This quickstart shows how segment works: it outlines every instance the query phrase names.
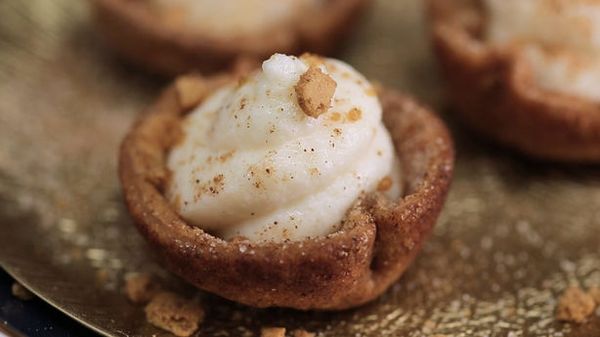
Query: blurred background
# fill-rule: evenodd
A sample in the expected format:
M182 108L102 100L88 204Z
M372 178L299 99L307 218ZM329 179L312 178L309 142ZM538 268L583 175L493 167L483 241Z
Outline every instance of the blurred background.
M457 149L457 164L454 183L444 212L430 241L407 274L380 299L359 309L338 313L298 312L278 309L262 310L251 309L193 290L161 268L133 226L125 209L115 171L119 142L138 115L171 79L150 74L119 59L100 36L93 25L89 2L80 0L0 0L0 267L0 324L10 337L18 331L27 336L88 336L98 333L113 336L144 336L164 334L146 323L142 309L130 304L121 293L123 275L133 271L150 272L174 288L201 298L212 308L198 336L253 336L261 326L272 325L303 328L327 336L600 336L600 318L596 314L587 325L573 325L556 322L554 312L559 294L572 282L588 286L600 283L600 175L596 167L557 165L534 161L482 140L453 119L432 52L422 0L376 0L357 23L356 31L336 55L373 80L410 94L437 111L452 129ZM25 302L10 294L14 277L39 297Z

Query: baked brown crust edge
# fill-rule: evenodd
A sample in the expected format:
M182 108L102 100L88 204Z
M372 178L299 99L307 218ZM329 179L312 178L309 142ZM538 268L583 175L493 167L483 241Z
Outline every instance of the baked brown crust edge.
M155 104L148 108L123 141L120 152L119 173L127 206L139 230L152 245L168 269L200 288L238 302L257 307L289 307L299 309L338 310L357 306L374 299L395 282L413 260L432 228L442 208L452 177L454 157L453 145L448 130L436 116L407 97L386 89L381 96L384 113L384 122L389 129L403 166L406 195L396 203L375 195L369 196L350 212L342 229L328 236L298 242L258 244L243 240L225 241L187 224L181 219L161 193L161 188L168 176L165 162L168 151L177 140L181 116L185 109L180 105L175 85L163 92ZM222 77L207 79L196 77L206 87L216 88L232 78Z
M535 83L530 65L519 54L518 50L506 50L495 49L484 44L477 36L477 31L462 19L474 17L464 11L475 2L471 0L428 0L428 5L434 48L447 83L447 91L457 109L458 115L472 128L485 136L492 138L523 153L540 159L569 162L590 163L600 162L600 104L578 97L546 90L540 87Z
M200 32L192 32L157 24L156 19L137 1L111 0L92 0L94 18L99 31L109 45L132 63L152 72L169 76L181 74L191 71L200 71L204 73L212 73L226 69L233 64L241 57L257 60L264 60L274 53L299 54L306 51L324 55L331 54L352 31L357 20L372 0L330 0L328 8L319 15L310 15L300 20L302 24L297 26L283 26L278 30L272 30L259 35L235 39L217 39L204 35Z

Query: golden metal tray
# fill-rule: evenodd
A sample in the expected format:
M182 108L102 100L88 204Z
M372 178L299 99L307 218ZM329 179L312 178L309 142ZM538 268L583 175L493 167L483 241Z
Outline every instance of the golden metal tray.
M210 310L198 336L253 336L263 324L318 331L321 336L554 336L600 336L600 318L598 314L586 325L573 326L556 322L553 315L558 295L573 281L586 286L600 283L600 173L597 167L565 167L531 162L485 143L453 125L458 151L456 177L444 212L432 237L409 272L379 300L361 308L339 313L299 312L279 309L255 310L192 290L155 264L152 253L134 229L123 205L115 170L118 144L138 112L151 101L165 82L128 69L103 48L91 25L85 0L1 0L0 13L0 265L45 300L96 331L109 336L142 336L165 334L146 324L142 308L130 305L121 292L123 274L130 271L148 271L159 275L167 285L201 297ZM410 92L436 108L445 106L422 19L421 0L378 0L346 51L340 56L373 79Z

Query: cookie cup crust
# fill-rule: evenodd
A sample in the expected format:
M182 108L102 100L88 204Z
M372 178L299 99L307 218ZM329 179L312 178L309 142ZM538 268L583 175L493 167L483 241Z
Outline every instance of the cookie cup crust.
M163 92L155 103L146 110L123 141L120 152L119 173L127 206L140 232L149 242L167 268L199 288L237 302L257 307L287 307L299 309L339 310L357 306L374 299L396 281L413 260L432 228L442 208L452 176L454 155L452 142L446 127L435 115L406 96L384 88L380 96L384 112L384 122L391 135L402 165L405 194L400 200L392 202L377 194L365 196L349 211L341 229L327 236L295 242L281 243L256 243L245 240L226 241L188 224L179 216L162 193L169 174L165 164L168 152L181 136L181 118L190 109L183 106L175 84ZM204 97L224 84L236 80L232 75L209 78L187 76L186 81L198 81L195 87L205 88Z
M447 92L456 108L456 112L466 124L479 133L530 156L546 160L585 163L600 163L600 103L576 96L548 90L536 83L531 66L517 48L496 48L486 44L481 37L485 21L484 11L476 0L427 0L434 48L447 84Z
M181 25L163 25L142 0L92 0L93 13L98 30L106 42L122 56L132 63L155 73L170 76L181 74L191 71L200 71L204 73L211 73L227 69L241 57L259 60L265 59L275 52L290 54L297 54L307 51L325 55L331 54L354 28L357 20L372 0L327 0L327 7L316 14L312 12L294 21L255 35L248 35L235 38L217 38L201 31L194 31Z

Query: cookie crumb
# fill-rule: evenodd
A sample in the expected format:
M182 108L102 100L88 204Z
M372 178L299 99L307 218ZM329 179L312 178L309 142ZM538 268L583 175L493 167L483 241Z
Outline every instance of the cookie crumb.
M281 327L263 327L261 330L261 337L285 337L286 329Z
M315 333L309 332L305 330L301 329L297 329L292 332L292 336L295 337L315 337L316 335Z
M308 70L301 76L299 81L294 88L297 95L299 105L306 115L315 118L324 113L330 108L330 104L336 90L337 84L330 76L322 72L320 68L311 65Z
M192 75L186 76L181 76L175 80L175 86L179 103L181 107L185 110L190 109L198 105L207 94L208 92L208 88L205 82L201 80L196 76Z
M574 286L566 289L559 300L559 301L556 313L556 318L560 321L579 323L584 323L590 315L594 312L596 305L594 300L591 295L585 292L579 286Z
M125 279L125 292L127 296L130 301L137 304L141 304L149 302L160 290L160 285L155 281L151 275L147 274L128 274Z
M34 294L29 291L29 290L19 283L18 282L14 282L11 287L11 292L13 296L21 300L26 301L32 300L35 296Z
M205 313L200 304L194 301L185 299L171 292L161 292L152 298L152 299L145 308L146 317L148 322L155 326L170 332L177 336L186 337L191 335L198 330L199 324L203 321Z

